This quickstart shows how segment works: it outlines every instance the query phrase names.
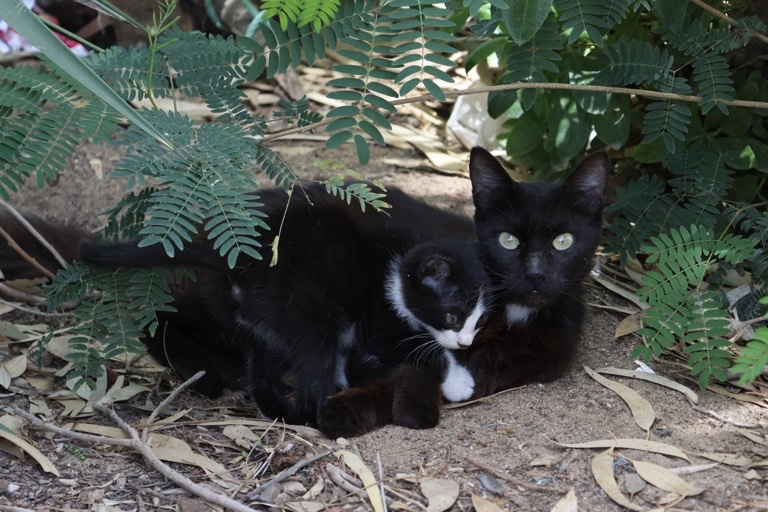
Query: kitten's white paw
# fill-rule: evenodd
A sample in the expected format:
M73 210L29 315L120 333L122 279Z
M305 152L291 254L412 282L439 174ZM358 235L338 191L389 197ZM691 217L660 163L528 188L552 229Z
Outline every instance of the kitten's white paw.
M446 354L449 364L446 374L441 386L441 390L446 400L453 402L463 401L468 399L473 395L475 382L474 379L468 370L464 367L458 364L452 354L446 352Z

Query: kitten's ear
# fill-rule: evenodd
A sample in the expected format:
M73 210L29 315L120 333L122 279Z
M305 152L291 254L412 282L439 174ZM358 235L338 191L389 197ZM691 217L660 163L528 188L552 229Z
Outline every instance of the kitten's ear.
M477 146L472 148L470 155L469 166L470 176L472 187L473 202L477 208L484 204L488 204L490 198L495 194L506 195L506 187L515 186L514 181L493 155L482 147Z
M451 265L449 261L444 258L439 257L435 257L426 260L421 263L418 270L418 277L423 282L430 280L445 281L451 274Z
M566 181L564 185L569 194L571 194L575 202L586 207L601 210L604 202L610 165L608 155L604 152L598 152L589 156L583 161L576 168Z

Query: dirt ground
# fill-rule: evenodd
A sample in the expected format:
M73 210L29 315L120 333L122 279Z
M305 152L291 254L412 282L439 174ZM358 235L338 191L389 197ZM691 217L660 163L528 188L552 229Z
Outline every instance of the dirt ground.
M596 440L646 438L620 397L588 376L581 366L635 368L629 356L637 340L630 336L614 339L615 328L624 315L603 306L623 303L597 284L589 292L590 310L578 362L564 378L552 384L526 386L474 404L446 410L437 429L417 431L390 426L348 441L347 450L358 454L377 480L383 480L389 510L550 511L573 487L576 499L556 510L603 512L625 509L606 496L593 475L593 461L604 449L563 448L556 443L579 443ZM634 389L652 405L656 416L648 438L684 450L690 460L633 449L615 448L612 472L625 496L640 510L735 511L767 510L768 415L761 395L751 395L755 404L711 391L700 393L697 409L681 393L649 382L611 376ZM332 441L277 425L251 427L260 439L245 451L224 432L237 418L258 418L258 411L236 394L214 401L183 392L162 412L161 417L187 410L158 432L187 442L193 451L221 464L236 482L226 493L256 510L266 510L266 502L277 502L292 510L374 510L366 493L344 491L333 469L345 467L333 453L320 457L259 496L258 487L293 464L335 446ZM0 510L179 510L190 511L209 510L200 500L149 467L135 451L102 444L89 444L26 426L23 436L58 468L59 476L44 472L35 461L0 452ZM98 229L104 221L97 215L122 192L122 184L105 178L118 156L112 146L84 145L56 183L40 191L27 188L11 201L18 209L91 229ZM470 213L470 184L467 177L430 172L428 162L415 150L373 148L371 163L364 174L401 187L436 204ZM693 466L698 471L680 476L704 492L682 499L649 483L644 487L629 459L651 462L671 469ZM0 404L28 411L34 400L48 403L54 425L73 421L62 416L62 406L50 394L24 384L29 369L0 400ZM353 153L326 152L318 141L292 141L276 146L289 161L310 172L309 161L333 157L355 167ZM146 401L160 402L154 394L142 393L115 405L115 412L135 426L149 414ZM222 489L196 465L172 463L172 469L213 490ZM683 367L655 362L650 367L698 392ZM98 414L77 421L115 427L111 419ZM23 346L0 343L0 352L17 353ZM429 486L438 483L446 486L428 501ZM20 322L18 312L7 312L0 319ZM707 467L715 453L728 462ZM256 467L268 458L266 469L260 474ZM41 319L27 315L21 318L32 324ZM752 433L760 443L747 438L742 432ZM136 378L151 388L154 382ZM82 460L69 446L79 449Z

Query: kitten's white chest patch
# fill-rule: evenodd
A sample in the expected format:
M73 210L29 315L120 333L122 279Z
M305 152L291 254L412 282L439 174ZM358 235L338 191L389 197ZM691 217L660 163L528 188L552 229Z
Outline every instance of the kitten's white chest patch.
M452 402L456 402L466 400L470 398L474 391L475 382L469 371L464 367L458 364L453 354L445 350L445 355L448 362L448 367L441 386L441 390L445 399Z
M507 324L510 326L520 324L526 324L535 311L534 309L529 307L511 303L507 303L506 306L506 314Z

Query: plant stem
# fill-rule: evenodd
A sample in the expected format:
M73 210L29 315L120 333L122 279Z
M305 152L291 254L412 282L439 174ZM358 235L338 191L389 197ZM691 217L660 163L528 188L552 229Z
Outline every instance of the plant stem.
M445 97L452 98L469 95L512 90L529 89L562 90L596 92L608 94L622 94L695 103L700 103L703 99L698 96L669 93L658 91L618 87L581 84L538 82L517 82L510 84L496 85L470 88L465 90L445 91ZM334 119L326 119L307 126L292 128L266 136L262 141L266 142L292 134L301 133L319 128L330 123ZM745 108L768 109L768 102L762 102L739 100L725 100L720 102L724 105ZM391 101L394 106L436 100L431 94L401 98Z

